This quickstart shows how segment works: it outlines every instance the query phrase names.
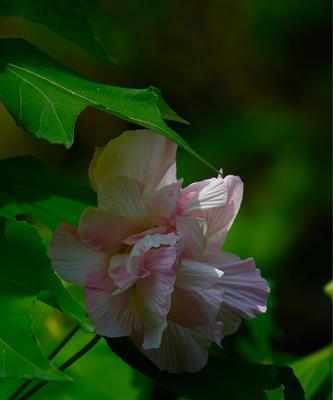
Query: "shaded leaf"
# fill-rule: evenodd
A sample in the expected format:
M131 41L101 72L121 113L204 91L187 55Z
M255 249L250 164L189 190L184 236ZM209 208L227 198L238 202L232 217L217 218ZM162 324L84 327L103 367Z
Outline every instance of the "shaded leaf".
M131 343L128 339L121 338L114 339L106 338L111 350L117 354L140 372L153 379L177 394L192 399L212 399L255 400L268 399L265 391L279 388L283 389L284 400L304 400L304 396L303 391L291 368L282 366L252 364L239 361L235 361L211 356L206 367L198 373L194 374L170 374L166 372L161 372L144 356Z
M38 378L44 380L52 380L56 381L69 379L64 374L56 369L44 356L32 331L31 313L36 297L35 293L29 289L1 275L0 280L0 317L1 321L0 328L0 377L19 378ZM1 253L1 269L3 269L3 257ZM11 269L11 265L7 264L6 267Z
M89 21L86 17L84 7L81 0L48 0L47 2L42 0L0 0L0 16L18 16L30 21L38 23L46 26L53 31L71 41L76 45L84 49L97 58L104 61L111 61L112 57L105 50L94 33L90 25Z
M61 222L66 221L72 224L77 225L80 216L85 208L96 204L96 195L91 189L70 183L44 166L42 162L30 156L21 156L12 158L0 160L0 179L1 183L0 192L0 215L12 217L21 214L26 214L42 222L52 230Z
M59 143L69 147L73 144L74 136L74 129L77 117L88 105L111 113L126 120L140 125L162 134L182 147L212 168L209 163L200 157L177 133L167 126L162 116L181 120L165 103L157 89L150 87L146 89L128 89L99 83L87 80L64 66L25 41L16 39L2 39L0 43L0 98L18 125L40 138L46 139L52 143Z
M322 390L328 393L324 396L327 397L332 390L332 384L331 380L332 374L332 346L331 344L314 353L300 359L291 364L294 370L296 375L302 384L306 395L306 399L311 399Z
M324 287L324 291L333 301L333 280L331 280L331 281L327 283Z
M12 282L17 285L21 285L33 295L38 297L38 299L58 308L75 321L84 329L90 331L94 331L85 312L81 307L67 292L63 287L61 282L52 269L46 252L46 248L42 243L36 229L26 223L4 218L0 218L0 278L4 280Z

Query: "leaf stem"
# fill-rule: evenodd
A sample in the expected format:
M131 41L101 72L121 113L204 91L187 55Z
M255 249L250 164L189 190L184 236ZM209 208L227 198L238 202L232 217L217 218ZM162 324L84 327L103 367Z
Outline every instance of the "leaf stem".
M48 356L48 360L52 360L62 349L69 341L75 334L79 329L79 325L75 325L74 327L63 339L54 349ZM34 380L32 379L28 379L7 399L10 400L15 400L20 393Z
M91 341L90 341L82 348L75 354L60 366L58 370L63 371L73 364L75 362L91 349L101 338L101 336L97 335L95 335ZM18 399L21 400L25 400L29 398L48 383L47 381L42 381L33 387L22 396Z

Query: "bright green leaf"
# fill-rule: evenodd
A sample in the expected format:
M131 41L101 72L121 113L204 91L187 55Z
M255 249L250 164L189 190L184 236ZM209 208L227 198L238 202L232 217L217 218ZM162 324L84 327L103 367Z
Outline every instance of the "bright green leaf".
M46 252L46 248L42 243L36 229L26 223L4 218L0 218L0 278L25 287L33 295L37 296L40 300L58 308L75 321L84 329L91 331L93 330L86 314L79 304L71 297L63 287L61 282L52 269Z
M67 68L33 46L24 41L16 39L2 39L0 43L0 98L18 125L40 138L46 139L52 143L59 143L69 147L73 144L74 136L74 129L77 117L88 105L111 113L119 117L162 134L182 147L212 168L209 163L203 159L174 131L166 125L163 118L180 119L165 103L157 89L150 87L146 89L128 89L89 81Z
M127 362L146 376L150 377L177 394L194 400L198 399L211 399L256 400L267 399L266 391L268 391L279 388L283 389L284 400L304 400L304 393L291 368L282 366L265 365L245 363L240 361L234 361L212 356L211 355L207 365L203 370L195 374L170 374L165 372L161 372L125 338L115 339L107 339L110 348Z
M292 363L293 368L304 389L306 395L306 399L311 399L323 389L330 393L331 393L332 361L332 345L329 345L314 353L300 359Z
M1 183L0 192L0 215L12 217L21 214L26 214L42 222L52 230L61 222L65 221L77 225L80 216L84 209L89 206L94 206L96 203L95 193L88 188L73 184L68 182L60 176L55 174L43 165L40 161L29 156L21 156L12 158L0 160L0 179Z
M84 49L95 57L104 61L111 61L112 59L103 47L95 35L85 14L85 10L81 0L68 0L64 1L58 0L50 0L46 1L40 0L0 0L0 16L18 16L30 21L38 23L46 26L53 31L71 41L76 45Z

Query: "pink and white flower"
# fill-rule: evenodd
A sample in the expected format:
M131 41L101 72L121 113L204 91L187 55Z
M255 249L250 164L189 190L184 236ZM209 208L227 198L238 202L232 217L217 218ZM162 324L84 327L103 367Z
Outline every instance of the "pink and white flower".
M89 314L98 334L109 337L129 336L137 347L162 370L173 372L196 372L205 366L208 356L208 345L213 342L220 345L223 337L236 331L242 318L248 319L266 311L269 287L258 271L252 258L242 260L235 255L221 252L221 247L240 207L243 191L243 182L236 176L218 177L194 183L182 189L182 180L176 179L176 145L162 136L146 130L127 131L95 153L89 171L91 183L98 196L98 208L87 208L80 218L79 228L63 223L56 229L50 251L53 267L65 280L84 286Z

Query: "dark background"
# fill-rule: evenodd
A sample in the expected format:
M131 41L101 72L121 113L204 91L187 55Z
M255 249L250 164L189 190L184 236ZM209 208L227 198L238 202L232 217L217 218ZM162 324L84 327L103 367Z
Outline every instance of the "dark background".
M23 37L89 78L121 86L142 88L151 85L159 87L167 101L191 126L173 124L174 128L206 159L226 174L240 175L246 185L242 208L224 248L243 257L254 256L258 266L273 288L269 314L243 325L240 334L226 340L225 350L255 361L283 361L315 351L331 340L331 301L322 288L331 278L331 8L330 1L305 2L300 0L196 1L104 1L87 3L96 31L117 62L113 65L103 65L47 29L17 18L0 19L0 36ZM78 118L76 144L69 151L36 139L16 127L4 109L0 109L0 157L31 153L44 160L53 168L80 182L86 182L86 169L94 147L103 144L129 127L127 123L100 111L88 109ZM188 183L211 176L211 170L182 151L178 152L179 175Z

